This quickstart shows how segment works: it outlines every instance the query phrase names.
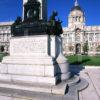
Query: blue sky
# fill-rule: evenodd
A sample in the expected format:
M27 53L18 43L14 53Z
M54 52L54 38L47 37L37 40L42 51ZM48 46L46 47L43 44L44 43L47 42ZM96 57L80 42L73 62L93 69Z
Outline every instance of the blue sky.
M15 20L17 16L21 16L22 14L22 0L0 0L0 22L7 21L11 21ZM81 7L85 12L86 20L86 24L89 25L100 25L100 0L78 0L79 3ZM48 16L50 16L53 10L54 10L58 11L59 15L59 18L63 21L62 25L65 26L67 26L67 23L68 19L67 18L71 8L74 6L74 0L48 0Z

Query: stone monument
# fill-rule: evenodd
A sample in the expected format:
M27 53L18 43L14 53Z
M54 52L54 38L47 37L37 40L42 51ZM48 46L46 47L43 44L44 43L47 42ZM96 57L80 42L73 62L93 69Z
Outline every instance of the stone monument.
M72 91L76 88L77 91L85 88L88 84L86 81L76 76L72 76L70 71L69 70L69 66L67 61L65 57L63 56L62 51L62 42L60 34L62 33L61 21L59 19L57 20L54 18L57 16L57 12L54 12L47 23L45 20L41 20L40 15L40 9L41 3L37 0L28 0L26 4L25 2L24 9L24 18L23 22L19 16L12 26L12 37L10 41L10 55L3 58L2 63L0 67L0 87L5 88L13 89L14 90L29 91L34 92L38 94L43 93L50 94L58 95L58 97L61 95L66 95L67 93L72 95L74 93L70 91ZM41 98L37 97L40 98L37 100L45 100L43 99L47 97ZM50 100L54 100L54 97L53 99ZM74 87L74 88L71 87L75 86ZM79 89L78 87L79 84ZM72 88L71 90L69 89ZM49 99L44 99L47 100Z

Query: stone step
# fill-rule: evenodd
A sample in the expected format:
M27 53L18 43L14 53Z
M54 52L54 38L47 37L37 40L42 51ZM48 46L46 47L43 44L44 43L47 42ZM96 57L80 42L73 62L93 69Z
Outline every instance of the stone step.
M44 56L40 57L42 56L37 57L33 56L7 56L3 58L2 63L5 64L24 64L37 65L47 65L45 64L50 65L56 64L56 62L52 57L48 56Z
M0 80L0 87L5 88L15 89L20 90L30 91L37 92L41 92L53 94L57 94L64 95L68 89L70 85L71 86L77 84L80 80L81 79L77 76L75 76L71 78L70 79L59 83L60 84L55 85L51 84L38 83L32 82L34 83L27 83L23 81L24 82L20 81L16 81L12 80L8 81L7 80L3 81L5 80Z
M41 93L31 92L27 91L29 92L21 90L10 89L0 88L0 100L75 100L75 96L71 95L72 96L68 95L67 96L63 95L65 96L61 95L55 95L47 93Z
M16 74L0 74L0 80L5 81L13 82L11 81L16 82L29 83L33 83L31 84L35 83L39 83L46 84L56 85L56 84L58 80L58 78L56 76L54 77L38 76L40 75L35 76L37 75L30 75L18 74L20 75Z
M26 83L14 82L0 81L0 87L3 88L7 89L5 88L10 89L20 90L34 92L44 93L57 94L64 95L66 91L66 90L68 87L67 88L67 83L66 82L62 82L57 85L44 84L40 83L42 84L36 83L32 84L30 83Z
M80 91L84 89L88 86L88 82L82 78L80 78L80 81L74 82L78 79L77 77L73 83L71 82L72 80L71 78L70 82L72 83L67 83L71 85L69 86L67 86L66 82L62 82L59 84L55 86L46 85L44 84L45 85L41 84L32 84L28 85L30 84L27 85L33 88L32 86L36 87L35 88L40 85L40 88L43 88L47 86L48 87L52 87L51 93L49 93L45 92L45 89L44 92L31 91L30 90L20 89L17 88L17 89L12 88L0 87L0 98L3 100L5 100L6 97L6 100L9 100L7 99L12 100L79 100L78 93ZM26 88L27 84L17 83L12 83L15 84L19 85L23 87L24 85ZM2 82L2 84L6 82L4 82L0 81L0 85ZM74 78L73 79L74 81ZM8 82L7 83L8 85ZM6 87L6 84L5 85Z

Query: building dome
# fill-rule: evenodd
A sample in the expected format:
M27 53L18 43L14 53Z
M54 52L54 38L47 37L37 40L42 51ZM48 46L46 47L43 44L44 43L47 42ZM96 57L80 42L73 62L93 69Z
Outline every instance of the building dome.
M80 6L78 5L79 6L74 6L71 10L71 11L75 11L78 10L83 12Z
M72 8L69 15L68 20L68 26L70 27L74 26L85 25L85 19L84 12L79 5L77 0L75 0L74 7L72 7Z
M84 11L83 11L78 3L78 1L76 0L73 7L72 8L70 12L70 16L76 17L77 16L84 16Z
M72 7L71 12L74 11L78 11L76 10L83 12L80 6L79 5L77 0L76 0L74 4L74 7Z

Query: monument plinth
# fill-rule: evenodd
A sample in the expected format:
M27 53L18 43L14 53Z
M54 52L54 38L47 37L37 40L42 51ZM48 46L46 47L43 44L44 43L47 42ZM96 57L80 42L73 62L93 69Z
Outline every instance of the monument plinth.
M69 65L65 57L63 56L62 51L62 40L60 35L62 32L61 22L59 19L57 20L54 18L57 16L57 12L53 12L53 13L48 22L43 21L45 20L40 20L39 16L40 12L40 5L39 1L35 0L28 0L28 2L23 6L25 7L24 11L24 20L23 22L19 16L12 26L12 37L10 41L10 52L9 56L3 58L0 68L0 87L9 89L33 92L40 93L44 93L65 95L66 93L71 94L74 89L78 91L79 90L84 89L88 84L86 81L76 76L72 76L70 71L69 70ZM39 98L38 100L45 100L40 98ZM84 81L83 85L82 81ZM79 84L79 89L78 87Z
M33 90L34 91L43 92L50 92L56 94L57 91L54 91L55 86L58 89L56 86L59 82L69 79L70 75L69 69L68 69L68 65L66 64L67 66L64 66L61 68L60 67L58 64L62 63L61 61L57 62L56 58L58 57L61 51L61 48L59 44L61 38L58 36L39 35L35 35L30 37L31 36L13 37L10 41L10 56L4 57L2 61L2 65L0 68L1 69L0 76L0 81L9 82L10 82L10 86L6 84L6 86L4 84L4 87L8 86L7 87L15 89L18 88L24 90L21 86L21 84L26 84L26 87L27 85L29 91L32 91L31 89L29 89L30 84L33 84ZM64 89L61 88L62 91L61 94L64 94L66 90L67 86L67 83L63 83L65 84L62 86ZM63 65L66 63L64 62L63 62ZM43 91L46 89L47 89L47 91ZM16 84L16 85L14 84L15 82ZM41 86L42 84L42 88ZM37 90L36 88L37 86ZM20 84L17 84L18 83Z

